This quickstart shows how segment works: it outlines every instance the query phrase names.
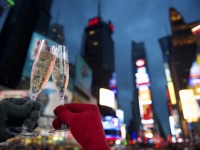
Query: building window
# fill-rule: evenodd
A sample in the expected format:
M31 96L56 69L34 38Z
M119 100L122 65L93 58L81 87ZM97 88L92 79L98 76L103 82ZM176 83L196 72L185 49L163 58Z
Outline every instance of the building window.
M185 79L183 79L183 82L186 83L188 81Z
M107 71L108 66L107 68L107 64L102 64L102 69L106 69Z
M62 36L59 34L56 36L60 39L62 39Z
M169 51L166 51L165 54L168 55L169 53Z
M98 42L93 42L93 45L96 46L98 45Z
M56 28L53 28L52 31L55 32L57 31Z
M92 35L96 32L93 30L92 30L88 32L90 33L88 34Z

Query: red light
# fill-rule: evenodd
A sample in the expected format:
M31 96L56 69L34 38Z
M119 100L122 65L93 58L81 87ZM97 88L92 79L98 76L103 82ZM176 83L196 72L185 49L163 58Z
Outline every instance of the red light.
M158 148L159 148L159 144L156 144L155 147Z
M95 25L99 23L99 18L95 18L90 20L89 19L88 25L91 26Z
M136 66L141 67L145 65L145 60L144 59L140 59L136 61Z
M142 139L139 137L136 139L140 142Z
M112 23L111 24L110 22L109 27L112 33L113 31L114 33L114 27Z
M111 145L115 143L113 141L109 141L110 146Z

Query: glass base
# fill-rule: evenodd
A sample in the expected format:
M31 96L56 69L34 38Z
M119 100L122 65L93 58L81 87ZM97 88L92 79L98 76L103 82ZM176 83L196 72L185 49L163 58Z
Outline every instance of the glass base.
M67 124L63 123L62 123L60 128L52 130L47 133L51 133L58 132L66 131L70 130L69 126Z
M6 131L10 134L15 136L26 137L35 137L39 135L39 133L31 129L26 128L22 127L9 127L11 128L7 128Z

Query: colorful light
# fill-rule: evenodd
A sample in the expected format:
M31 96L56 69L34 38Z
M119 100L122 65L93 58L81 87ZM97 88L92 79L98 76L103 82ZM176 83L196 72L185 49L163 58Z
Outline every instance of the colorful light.
M184 89L186 90L180 90L179 93L182 105L183 113L184 118L189 122L196 122L198 121L199 113L198 107L195 99L193 90L189 89Z

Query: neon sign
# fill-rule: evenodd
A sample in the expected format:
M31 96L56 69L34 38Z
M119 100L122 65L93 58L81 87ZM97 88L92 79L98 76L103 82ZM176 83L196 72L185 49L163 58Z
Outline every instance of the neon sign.
M99 22L99 18L92 18L94 19L90 19L88 23L89 26L93 26L98 24Z
M136 61L136 65L137 67L141 67L145 65L145 60L144 59L140 59Z

